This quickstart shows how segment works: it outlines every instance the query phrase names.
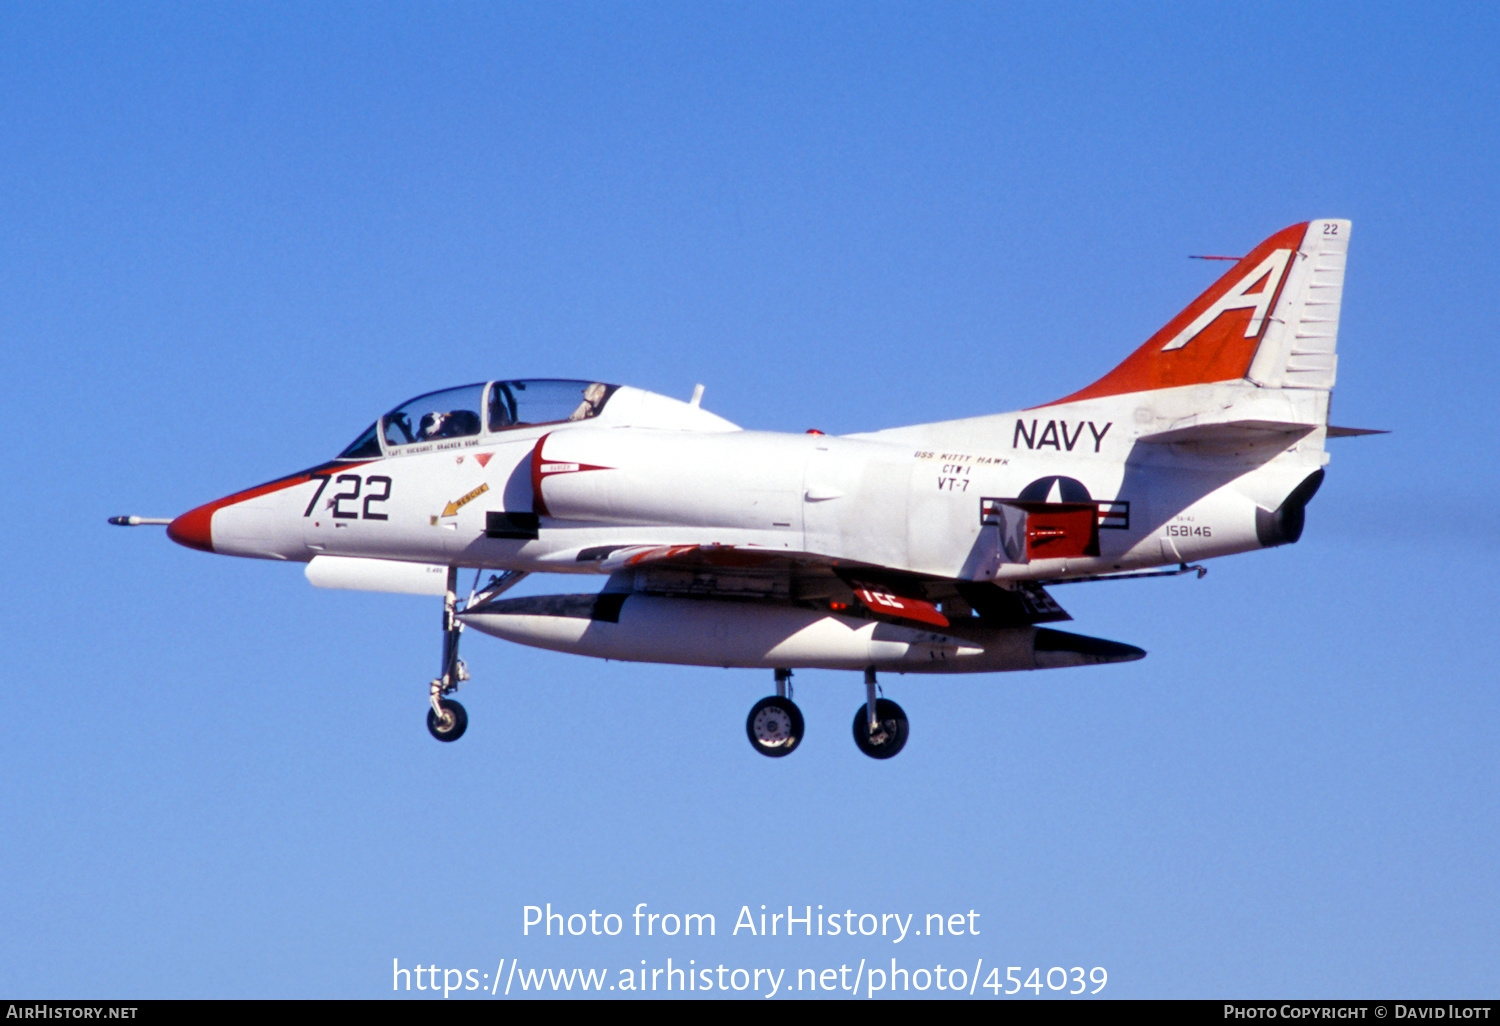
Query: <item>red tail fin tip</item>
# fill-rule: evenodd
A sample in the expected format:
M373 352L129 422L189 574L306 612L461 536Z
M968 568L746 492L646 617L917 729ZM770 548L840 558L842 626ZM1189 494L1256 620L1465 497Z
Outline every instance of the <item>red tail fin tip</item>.
M1250 368L1274 321L1287 319L1284 313L1300 311L1298 295L1310 282L1314 288L1341 288L1344 250L1347 244L1348 221L1312 221L1291 226L1263 241L1116 368L1095 383L1050 405L1121 394L1251 377ZM1322 285L1325 274L1315 280L1299 268L1299 258L1313 257L1311 271L1336 271L1337 284Z

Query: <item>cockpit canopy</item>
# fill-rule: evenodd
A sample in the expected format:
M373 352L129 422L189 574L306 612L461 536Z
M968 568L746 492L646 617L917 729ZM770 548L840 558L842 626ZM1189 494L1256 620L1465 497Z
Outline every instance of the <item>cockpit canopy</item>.
M532 425L586 420L598 415L618 386L581 380L533 379L479 383L425 394L402 404L378 420L338 456L342 459L369 459L399 451L424 451L429 448L444 448L444 440L473 438Z

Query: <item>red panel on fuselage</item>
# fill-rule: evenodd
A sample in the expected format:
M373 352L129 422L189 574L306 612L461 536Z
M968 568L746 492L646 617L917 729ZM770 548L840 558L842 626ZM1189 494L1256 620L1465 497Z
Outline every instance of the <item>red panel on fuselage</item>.
M1027 510L1027 537L1028 555L1029 559L1070 558L1099 555L1098 510L1094 503L1058 503L1036 504L1016 503Z

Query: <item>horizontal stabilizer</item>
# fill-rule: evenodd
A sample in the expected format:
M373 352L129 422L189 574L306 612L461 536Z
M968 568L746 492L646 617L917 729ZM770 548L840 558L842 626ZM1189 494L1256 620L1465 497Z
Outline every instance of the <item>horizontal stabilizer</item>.
M1201 424L1140 436L1140 442L1187 444L1197 443L1220 444L1252 444L1272 442L1285 445L1311 432L1314 425L1254 420L1241 420L1226 422Z
M1331 438L1342 437L1352 437L1391 433L1388 429L1369 429L1329 426L1327 430L1327 436Z

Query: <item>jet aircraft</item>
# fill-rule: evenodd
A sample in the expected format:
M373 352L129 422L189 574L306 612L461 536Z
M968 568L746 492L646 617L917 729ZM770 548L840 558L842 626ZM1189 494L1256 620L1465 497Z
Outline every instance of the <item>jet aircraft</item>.
M853 721L856 746L877 760L894 756L908 740L908 718L896 703L877 694L877 673L955 673L1042 669L1139 660L1141 648L1041 626L1070 618L1045 590L1049 584L1197 571L1199 560L1295 542L1303 532L1305 507L1323 481L1327 437L1364 432L1327 425L1350 222L1315 219L1268 237L1110 373L1062 399L1014 412L840 436L746 431L701 407L702 385L687 402L622 385L549 379L492 380L420 395L380 416L334 459L165 519L115 517L112 523L165 523L171 540L205 552L303 563L313 585L443 596L443 649L439 676L429 683L428 730L441 741L456 741L468 727L464 707L449 697L469 675L457 652L465 626L514 642L605 659L774 670L775 692L752 707L746 729L755 751L777 758L797 749L805 729L789 683L796 667L862 671L866 700ZM503 593L533 572L603 576L598 591L508 598ZM459 568L475 568L475 586L460 600Z

